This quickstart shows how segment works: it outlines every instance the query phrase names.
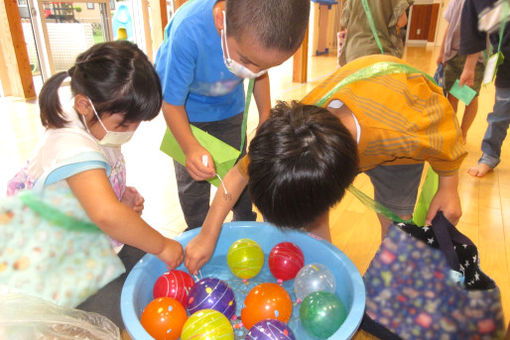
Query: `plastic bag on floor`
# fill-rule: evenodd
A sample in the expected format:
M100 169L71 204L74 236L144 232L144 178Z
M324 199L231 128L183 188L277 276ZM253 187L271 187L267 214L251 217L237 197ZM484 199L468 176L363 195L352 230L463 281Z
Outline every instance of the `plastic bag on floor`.
M117 326L107 318L97 313L87 312L75 309L62 307L43 299L27 295L14 293L7 293L5 294L0 294L0 339L52 339L81 340L85 339L96 340L103 340L121 339L119 330Z

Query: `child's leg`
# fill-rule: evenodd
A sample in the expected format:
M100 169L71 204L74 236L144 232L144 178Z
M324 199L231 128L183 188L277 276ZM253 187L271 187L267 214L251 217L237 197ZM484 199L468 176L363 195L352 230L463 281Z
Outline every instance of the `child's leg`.
M465 142L467 137L467 133L475 118L477 113L478 107L478 97L477 95L465 109L461 124L461 128L463 136L464 142Z
M201 227L209 209L210 185L208 181L195 181L189 174L186 168L174 160L174 166L178 189L179 200L187 226L187 230Z
M482 156L478 162L478 164L470 168L467 172L473 176L482 177L498 165L500 161L501 149L502 144L506 137L508 128L510 124L510 88L500 88L496 87L496 99L493 110L487 117L488 126L482 143Z
M450 94L447 94L447 98L449 101L454 111L457 112L458 104L458 99L454 96Z
M472 87L477 93L477 95L465 109L461 124L461 128L463 136L464 141L466 143L467 133L475 118L478 110L478 97L483 79L484 65L480 62L478 62L475 69L475 76L474 83Z
M374 199L388 209L404 220L411 218L416 201L420 181L423 170L423 163L419 164L403 165L395 165L379 166L366 172L374 186ZM381 233L383 239L391 222L385 217L378 215L381 225Z

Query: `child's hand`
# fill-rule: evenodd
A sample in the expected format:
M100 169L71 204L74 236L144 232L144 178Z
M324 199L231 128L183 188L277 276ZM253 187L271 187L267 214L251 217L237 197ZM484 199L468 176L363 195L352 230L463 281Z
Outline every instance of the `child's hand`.
M182 247L180 243L176 241L171 239L165 238L164 246L162 250L159 254L154 254L167 265L169 269L173 269L181 264L183 260L183 256L184 256Z
M438 190L431 202L425 221L426 225L430 225L438 211L442 211L445 217L451 224L456 225L458 222L462 214L462 210L460 200L457 189L458 179L458 175L456 174L452 176L440 176Z
M193 179L197 181L207 180L215 175L214 163L210 154L204 147L198 147L189 152L186 155L186 168L188 172Z
M187 245L185 249L185 260L184 265L192 275L196 275L201 267L208 262L211 257L215 247L216 243L216 239L207 236L202 233L200 233L190 241Z
M133 187L126 187L125 191L121 199L121 202L127 205L140 215L141 215L144 208L144 199L142 195Z

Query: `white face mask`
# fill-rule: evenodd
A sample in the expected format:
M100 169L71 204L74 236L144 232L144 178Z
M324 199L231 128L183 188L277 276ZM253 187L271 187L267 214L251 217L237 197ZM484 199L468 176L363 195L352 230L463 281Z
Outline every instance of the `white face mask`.
M227 43L226 15L224 10L223 15L224 27L221 31L221 44L223 55L224 62L226 66L232 73L241 78L249 78L251 79L256 78L266 73L268 70L263 70L257 73L252 72L252 71L243 65L230 58L229 50ZM225 48L222 46L225 45Z
M133 137L134 131L123 131L119 132L115 131L109 131L105 126L101 120L90 98L88 98L92 108L100 124L106 132L105 136L100 140L98 140L98 144L109 147L118 147L127 142ZM88 131L88 126L87 129Z

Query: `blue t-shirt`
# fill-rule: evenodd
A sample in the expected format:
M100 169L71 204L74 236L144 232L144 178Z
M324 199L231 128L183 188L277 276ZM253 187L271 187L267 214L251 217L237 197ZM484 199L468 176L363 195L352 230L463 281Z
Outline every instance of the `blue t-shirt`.
M244 108L244 92L242 79L236 76L227 69L224 63L220 37L214 24L212 10L217 0L193 0L179 8L165 30L165 40L159 49L156 57L155 66L162 83L163 97L167 103L178 106L184 105L190 122L206 122L222 120L226 119L242 112Z

